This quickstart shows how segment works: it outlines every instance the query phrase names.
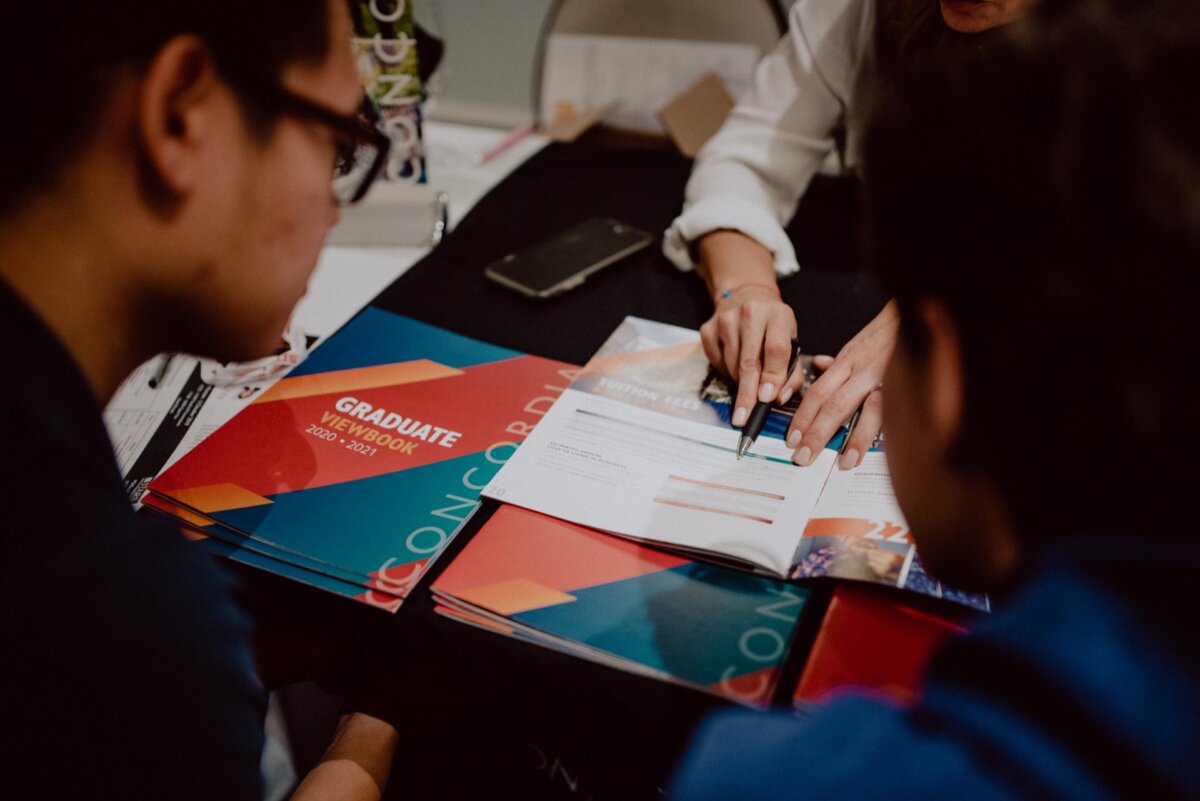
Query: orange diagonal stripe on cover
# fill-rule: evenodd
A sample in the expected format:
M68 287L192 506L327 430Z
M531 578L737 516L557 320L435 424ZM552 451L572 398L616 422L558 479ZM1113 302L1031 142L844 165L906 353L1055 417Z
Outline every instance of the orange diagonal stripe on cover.
M698 341L657 347L639 351L592 356L583 371L583 375L617 373L638 365L675 364L691 357L698 361L704 357L701 345Z
M474 588L456 593L460 600L502 615L508 615L574 601L576 597L528 579L515 579Z
M406 362L378 365L281 379L254 402L261 403L353 391L418 382L459 375L464 371L427 360L416 360Z
M214 524L211 519L197 514L192 511L153 494L147 494L142 501L143 505L159 509L177 518L182 522L203 528Z
M179 503L205 513L258 506L273 503L272 501L232 483L226 483L176 490L172 491L172 498Z
M803 533L803 537L830 536L851 536L864 537L877 527L876 523L870 520L847 518L813 518L808 523Z

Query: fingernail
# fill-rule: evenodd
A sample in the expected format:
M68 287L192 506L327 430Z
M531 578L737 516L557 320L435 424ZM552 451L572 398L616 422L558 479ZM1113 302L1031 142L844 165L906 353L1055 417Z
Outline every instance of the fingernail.
M809 446L802 446L795 454L794 459L795 463L801 466L807 466L811 464L812 458L812 452Z
M758 394L758 400L762 402L769 402L774 399L775 393L775 388L773 384L769 383L765 383L760 386Z
M851 448L843 453L840 460L840 468L843 470L849 470L858 465L859 453L856 449Z
M794 450L798 447L804 433L797 429L794 429L788 433L786 441L788 447Z
M781 404L786 404L792 394L792 389L786 386L781 392L779 396L778 402Z
M748 416L748 412L746 408L742 407L739 407L735 409L732 419L732 424L735 426L743 426Z

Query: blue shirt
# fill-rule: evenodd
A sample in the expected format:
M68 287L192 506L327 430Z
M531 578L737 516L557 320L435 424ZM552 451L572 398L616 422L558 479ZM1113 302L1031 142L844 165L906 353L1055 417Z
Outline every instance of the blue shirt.
M921 699L909 709L862 697L841 697L802 717L784 713L726 712L709 719L698 733L677 773L672 801L711 799L908 799L915 798L996 799L1200 799L1200 621L1194 592L1200 572L1200 544L1191 536L1173 539L1132 532L1065 541L1045 549L1000 611L981 620L969 634L949 640L932 658Z
M5 650L0 662L0 709L5 745L0 751L4 787L15 797L64 798L258 799L263 791L259 767L266 697L252 671L247 622L230 601L221 575L203 552L189 545L175 529L153 527L135 515L127 499L97 403L72 358L41 320L0 280L0 367L5 372L0 404L3 457L0 461L0 499L5 517L0 592L0 630Z

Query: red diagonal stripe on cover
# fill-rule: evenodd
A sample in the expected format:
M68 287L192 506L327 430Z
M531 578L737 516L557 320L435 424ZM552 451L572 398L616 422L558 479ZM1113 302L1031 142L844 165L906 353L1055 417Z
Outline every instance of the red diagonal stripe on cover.
M390 473L484 451L499 443L520 442L570 380L559 373L574 367L531 355L464 368L460 374L428 381L295 398L251 405L153 482L154 489L169 494L174 490L230 482L262 496L350 481ZM394 437L395 433L350 417L335 407L341 398L351 398L444 429L462 432L450 448L405 436L396 440L415 443L410 451L390 449L364 432L375 430ZM511 455L511 448L500 448L494 453L500 461ZM355 444L375 452L366 454L350 449ZM356 433L354 425L365 427Z
M657 572L688 563L687 559L662 553L629 541L516 507L502 506L479 531L469 544L435 582L434 588L456 596L474 589L519 579L526 579L565 593Z

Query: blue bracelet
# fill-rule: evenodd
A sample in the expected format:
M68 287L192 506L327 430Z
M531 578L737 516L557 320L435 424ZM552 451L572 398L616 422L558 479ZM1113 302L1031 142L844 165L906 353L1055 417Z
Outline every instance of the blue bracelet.
M775 285L769 285L765 283L753 282L747 282L734 287L722 290L716 300L718 303L728 298L737 292L748 287L755 286L767 289L772 290L778 294L780 289Z

